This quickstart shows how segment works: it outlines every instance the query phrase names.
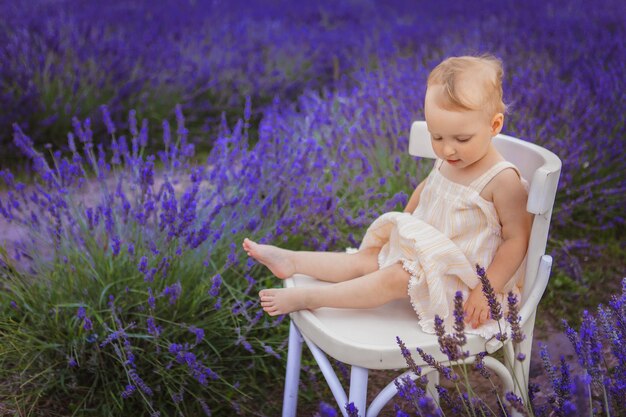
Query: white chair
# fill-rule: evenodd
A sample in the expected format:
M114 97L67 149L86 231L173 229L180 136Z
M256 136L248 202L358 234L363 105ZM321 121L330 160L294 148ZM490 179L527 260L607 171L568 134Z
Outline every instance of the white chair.
M346 403L353 402L362 416L376 416L387 402L397 393L392 380L367 406L368 370L407 368L406 363L396 342L396 335L402 339L420 367L421 358L414 351L418 346L444 364L448 359L440 352L436 336L421 331L415 313L407 300L398 300L373 309L345 309L321 308L313 311L307 310L290 313L291 318L283 409L283 417L296 416L302 342L307 344L319 366L344 417ZM471 353L466 362L472 362L478 352L492 353L502 348L504 352L504 363L490 356L485 357L485 365L501 378L504 392L513 391L525 398L527 397L527 381L530 361L536 310L548 282L553 258L544 254L550 221L561 168L561 161L555 154L539 146L502 134L494 138L494 143L503 156L519 168L523 177L530 181L527 209L534 217L528 251L525 281L521 303L521 326L526 337L520 345L514 347L509 338L504 344L494 339L488 340L476 335L468 335L465 349ZM411 127L409 153L414 156L435 158L425 121L415 121ZM346 394L326 355L351 366L349 394ZM284 282L285 287L296 287L329 284L304 275L295 275ZM433 386L439 381L437 372L424 365L422 371L428 374L430 395L437 396ZM527 359L522 362L514 360L518 353L524 353Z

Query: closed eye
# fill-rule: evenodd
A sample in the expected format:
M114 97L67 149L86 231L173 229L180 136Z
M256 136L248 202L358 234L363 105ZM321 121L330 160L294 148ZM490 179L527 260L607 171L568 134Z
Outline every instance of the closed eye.
M466 142L468 141L473 137L469 136L465 136L461 137L456 137L456 140L459 142Z
M432 140L438 141L442 139L442 137L438 137L434 136L431 135Z

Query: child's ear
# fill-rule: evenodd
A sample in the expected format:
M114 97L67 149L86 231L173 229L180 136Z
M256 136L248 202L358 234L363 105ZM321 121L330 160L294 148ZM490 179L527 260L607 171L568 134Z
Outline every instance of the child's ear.
M491 132L493 136L494 136L500 133L503 127L504 116L503 113L498 113L492 118L491 125Z

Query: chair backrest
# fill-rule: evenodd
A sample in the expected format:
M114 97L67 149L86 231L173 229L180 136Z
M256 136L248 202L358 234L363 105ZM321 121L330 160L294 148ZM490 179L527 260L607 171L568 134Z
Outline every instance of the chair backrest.
M537 283L536 280L540 259L545 252L551 216L561 169L561 161L554 153L542 147L507 135L500 134L493 138L493 143L504 158L517 166L523 176L530 184L527 209L534 217L528 250L525 280L522 296L522 304L535 284L543 285L547 283ZM409 153L414 156L429 158L436 158L431 142L431 137L425 121L416 121L411 126L409 146Z

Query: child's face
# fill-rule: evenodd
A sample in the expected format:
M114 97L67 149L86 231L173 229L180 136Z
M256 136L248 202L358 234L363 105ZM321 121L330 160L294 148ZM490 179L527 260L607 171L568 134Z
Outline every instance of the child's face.
M432 144L435 154L456 169L462 169L471 167L482 159L489 152L492 137L499 133L502 127L503 116L500 112L491 119L481 110L447 110L442 107L443 97L442 86L433 85L427 88L425 103L425 117L431 137Z

